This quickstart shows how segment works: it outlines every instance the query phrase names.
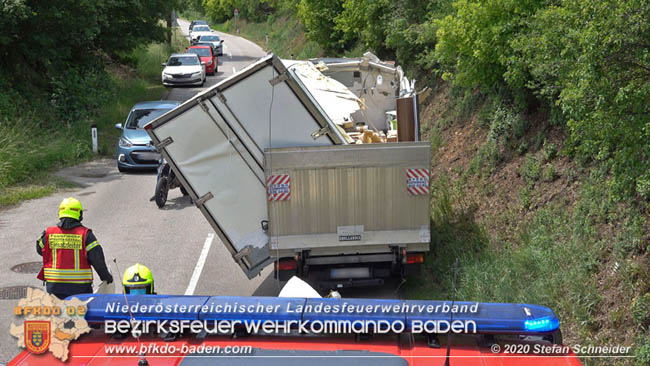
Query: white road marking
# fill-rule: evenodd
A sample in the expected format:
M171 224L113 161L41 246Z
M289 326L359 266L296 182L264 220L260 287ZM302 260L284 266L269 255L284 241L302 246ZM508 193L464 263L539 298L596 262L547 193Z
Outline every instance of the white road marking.
M214 237L214 233L209 233L205 240L204 245L199 257L193 273L187 288L184 295L193 295L197 284L199 279L207 257L210 248Z
M233 73L234 75L236 72L236 70L234 66L232 67Z

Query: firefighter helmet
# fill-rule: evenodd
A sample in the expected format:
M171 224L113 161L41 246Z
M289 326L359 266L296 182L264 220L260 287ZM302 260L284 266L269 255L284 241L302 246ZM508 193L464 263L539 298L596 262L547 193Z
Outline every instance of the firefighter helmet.
M126 269L123 275L122 283L124 288L124 293L129 294L154 294L154 279L152 274L148 267L138 263L137 263Z
M59 219L66 218L71 218L76 220L81 221L82 213L83 210L81 202L76 199L71 197L65 199L60 203L59 210Z

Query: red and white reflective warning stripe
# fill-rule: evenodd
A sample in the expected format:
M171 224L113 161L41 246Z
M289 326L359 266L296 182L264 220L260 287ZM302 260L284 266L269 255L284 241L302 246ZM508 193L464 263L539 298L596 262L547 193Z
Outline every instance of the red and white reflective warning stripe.
M272 175L267 178L267 189L268 197L269 201L281 201L290 199L290 176L287 174L281 174L277 175Z
M410 194L415 195L429 195L429 169L406 169L407 183L407 190Z

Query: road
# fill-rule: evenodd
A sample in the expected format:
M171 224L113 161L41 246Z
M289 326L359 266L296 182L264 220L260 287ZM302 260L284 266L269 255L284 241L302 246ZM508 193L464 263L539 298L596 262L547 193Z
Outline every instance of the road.
M17 273L11 270L13 266L42 260L35 250L35 241L46 227L56 223L58 205L63 198L73 196L81 200L84 206L84 224L93 230L103 247L111 271L117 283L121 283L120 272L137 262L147 265L154 273L156 291L160 294L182 294L189 292L197 294L250 295L277 295L279 288L268 267L258 278L248 280L200 213L177 189L170 192L169 200L164 210L158 209L154 202L150 202L155 187L156 175L151 173L119 174L113 159L105 159L62 170L59 175L83 185L79 188L59 192L48 197L25 202L19 206L0 212L0 241L2 248L0 259L0 288L5 289L2 295L9 295L7 287L26 286L43 288L35 273ZM227 34L220 34L225 41L224 55L219 59L219 73L208 78L204 88L214 85L266 54L260 47L245 39ZM0 299L0 323L4 329L0 329L0 363L6 363L19 352L15 339L9 335L10 322L20 323L11 313L18 300ZM167 98L173 100L186 100L203 89L179 87L171 90ZM179 19L181 29L187 32L189 23ZM206 250L208 256L200 257ZM204 257L204 264L201 269L201 261Z

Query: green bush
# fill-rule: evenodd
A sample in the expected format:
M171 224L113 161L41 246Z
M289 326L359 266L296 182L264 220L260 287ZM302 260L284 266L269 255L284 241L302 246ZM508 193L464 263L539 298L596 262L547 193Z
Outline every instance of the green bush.
M585 159L599 161L611 168L613 175L612 187L618 199L643 189L650 166L650 143L650 130L646 128L650 96L650 75L648 71L647 46L650 40L650 2L637 0L623 1L607 0L603 1L563 0L556 6L549 6L539 10L531 20L529 32L523 32L511 42L519 55L520 64L530 74L528 85L560 108L570 131L569 151Z
M496 108L493 115L488 138L489 138L495 141L508 141L521 138L524 134L527 128L527 121L518 114L513 112L509 109L500 106Z
M544 167L544 168L541 174L541 177L542 181L547 182L551 182L557 179L558 175L553 164L549 164Z
M495 171L498 164L503 160L503 156L496 141L488 139L480 148L470 163L468 169L468 173L480 175L484 172L487 174L491 174Z
M4 105L0 97L0 143L0 206L15 203L24 198L33 198L53 192L60 184L53 184L49 174L52 169L86 160L92 157L90 133L90 125L94 123L98 126L99 153L110 156L114 154L119 131L113 128L114 124L123 121L131 107L138 101L159 99L165 89L156 81L155 87L143 80L140 75L123 79L109 74L99 69L92 69L86 73L73 68L66 71L71 80L56 80L54 92L50 95L42 93L32 93L30 99L16 98L13 105ZM16 189L17 184L30 189ZM136 56L137 60L146 56Z
M86 118L91 117L91 113L97 109L113 91L113 86L110 82L108 76L101 66L89 68L69 68L61 72L61 74L52 78L51 83L53 90L50 96L50 104L58 113L58 119L67 123L71 123Z
M650 293L646 293L637 297L632 304L631 313L632 317L636 324L643 328L650 330Z
M546 140L545 139L542 146L542 150L544 161L548 162L549 161L556 157L557 153L557 148L554 143L550 143Z
M522 209L526 210L530 209L530 207L532 200L532 191L529 185L525 185L520 191L519 194L519 198L521 205Z
M636 344L640 345L634 350L635 360L635 364L638 366L646 366L650 364L650 336L646 336L644 337L640 337Z
M539 180L542 171L540 162L538 160L535 156L531 154L527 154L525 158L524 162L519 171L519 173L530 187L535 184L535 182Z
M527 142L524 141L518 146L517 151L518 155L523 155L528 152L529 147Z

